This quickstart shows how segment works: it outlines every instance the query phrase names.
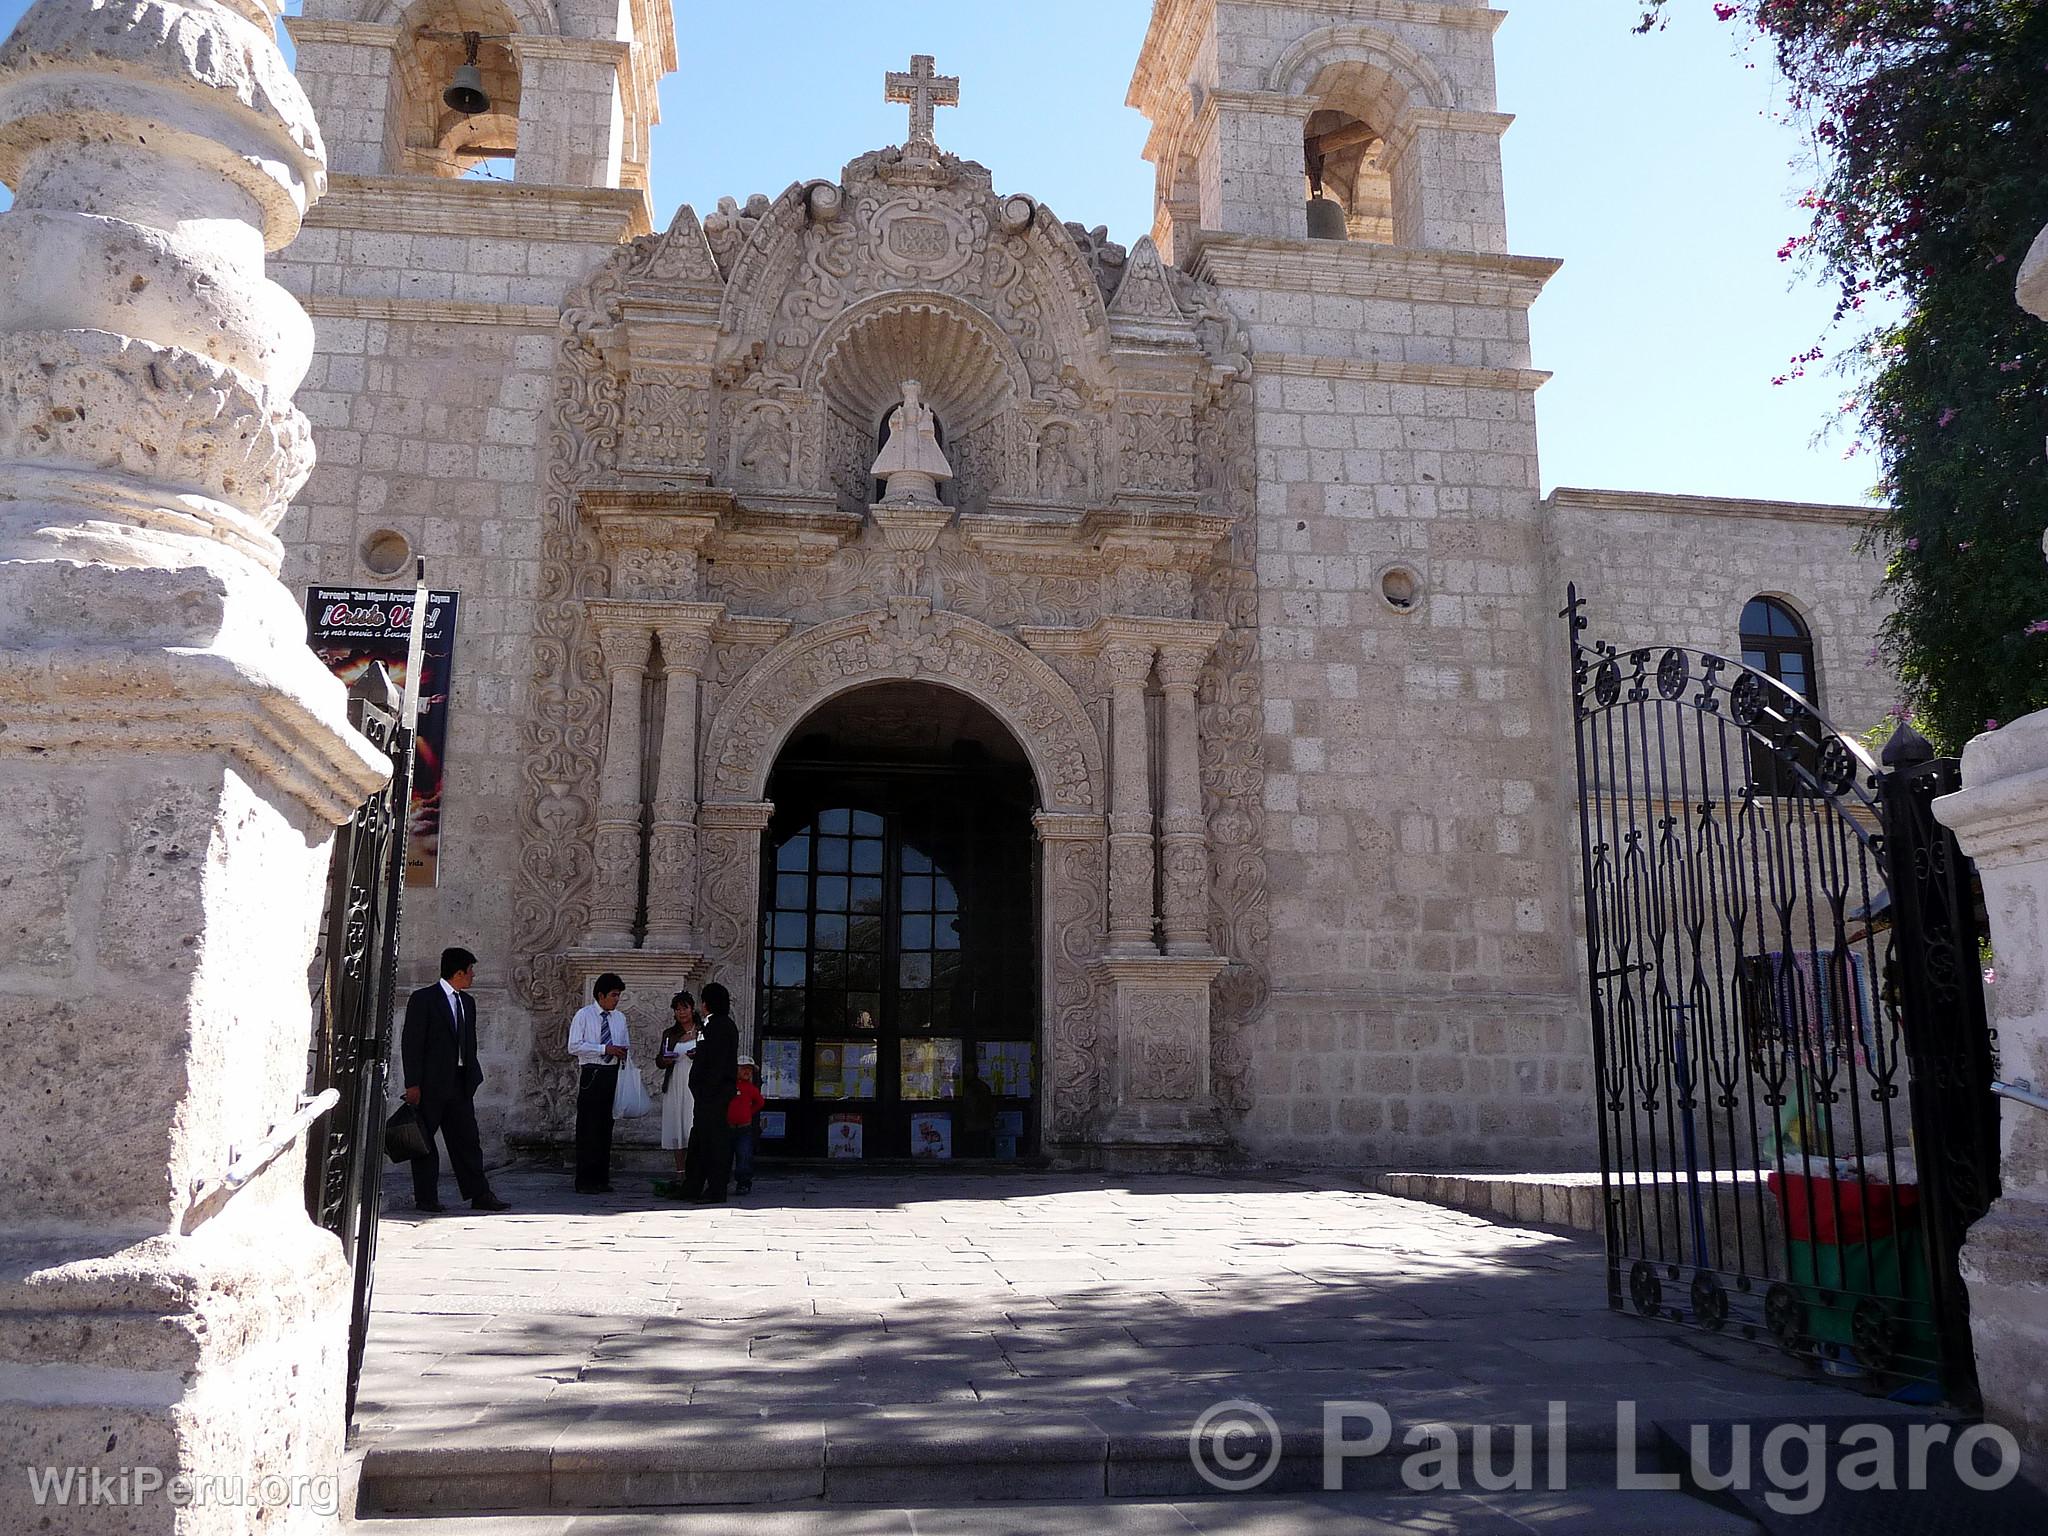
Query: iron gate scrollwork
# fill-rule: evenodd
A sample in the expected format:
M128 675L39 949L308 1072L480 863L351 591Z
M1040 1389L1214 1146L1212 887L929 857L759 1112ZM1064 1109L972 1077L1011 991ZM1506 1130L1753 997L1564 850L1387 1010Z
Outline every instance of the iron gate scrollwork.
M1957 767L1902 730L1881 767L1783 683L1728 658L1677 644L1629 649L1587 641L1583 600L1568 593L1587 957L1611 1306L1694 1326L1766 1339L1842 1373L1932 1382L1962 1401L1975 1395L1965 1296L1956 1266L1963 1234L1996 1194L1996 1111L1982 982L1974 871L1930 806L1957 783Z
M339 1103L312 1127L306 1171L308 1214L338 1237L352 1272L352 1301L347 1364L347 1410L352 1417L367 1335L381 1193L386 1081L392 1034L412 752L399 702L383 667L374 665L350 692L348 722L394 762L394 777L337 831L331 854L326 908L314 994L315 1019L308 1091L339 1090Z

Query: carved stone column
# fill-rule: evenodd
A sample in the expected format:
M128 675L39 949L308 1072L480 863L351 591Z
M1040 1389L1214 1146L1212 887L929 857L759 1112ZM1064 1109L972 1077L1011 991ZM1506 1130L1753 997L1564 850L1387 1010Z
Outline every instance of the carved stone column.
M1111 950L1126 953L1152 952L1156 949L1154 823L1151 805L1151 763L1145 692L1156 649L1150 642L1115 638L1100 653L1112 679L1112 746L1109 893L1109 941Z
M0 225L0 799L0 1295L0 1530L207 1535L328 1528L311 1503L194 1502L139 1489L130 1469L236 1478L243 1489L339 1487L349 1279L336 1242L305 1216L305 1138L295 1132L312 1019L305 990L333 828L388 776L389 764L345 725L344 690L307 649L300 606L276 579L283 552L272 532L313 465L309 426L290 401L313 352L310 322L264 273L265 253L289 243L326 179L313 113L274 45L267 0L42 1L0 48L0 175L16 194ZM133 1501L37 1505L25 1469L43 1465L112 1479Z
M1211 954L1208 918L1209 857L1206 822L1202 813L1196 688L1214 641L1162 644L1158 666L1165 702L1163 818L1161 827L1163 934L1168 954Z
M651 646L651 629L644 620L593 606L593 625L602 650L610 687L610 708L600 775L600 800L593 844L597 877L592 897L589 948L630 947L638 911L641 845L642 695Z
M650 839L647 947L682 951L692 945L696 904L699 680L710 653L712 628L724 611L721 604L682 604L657 625L666 671L661 746Z
M704 939L703 979L723 982L732 996L743 1043L752 1039L756 1026L755 1001L757 988L761 857L761 835L772 818L774 806L764 802L710 802L699 807L698 923Z

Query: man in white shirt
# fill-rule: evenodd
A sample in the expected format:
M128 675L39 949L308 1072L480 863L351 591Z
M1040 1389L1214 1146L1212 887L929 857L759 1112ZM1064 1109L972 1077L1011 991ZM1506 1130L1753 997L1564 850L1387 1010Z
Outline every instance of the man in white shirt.
M566 1048L580 1065L577 1104L575 1189L580 1193L610 1193L609 1166L613 1128L613 1105L620 1065L628 1055L626 1019L619 1007L624 989L623 979L613 972L600 975L593 985L594 1002L581 1008L572 1020Z

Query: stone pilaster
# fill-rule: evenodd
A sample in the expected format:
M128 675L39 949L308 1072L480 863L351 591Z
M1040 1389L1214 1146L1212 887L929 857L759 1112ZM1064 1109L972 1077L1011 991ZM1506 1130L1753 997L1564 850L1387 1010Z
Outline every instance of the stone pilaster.
M1105 822L1101 815L1038 811L1032 821L1039 843L1044 942L1040 945L1041 991L1047 1022L1041 1087L1047 1148L1065 1148L1076 1155L1091 1143L1103 1105L1114 1096L1109 1072L1113 1043L1097 1013L1095 991L1087 969L1101 957L1105 939Z
M621 186L629 118L621 100L626 88L629 44L608 40L521 34L513 43L520 70L520 115L514 175L518 182L592 188Z
M2001 1079L2019 1089L2048 1094L2048 710L1971 741L1963 756L1964 790L1937 800L1935 811L1975 861L1981 877L1997 974L1993 1006ZM2040 1366L2048 1357L2048 1112L2013 1098L2002 1101L2001 1196L1970 1230L1961 1258L1986 1417L2013 1430L2034 1454L2048 1454L2048 1380Z
M642 697L652 640L651 627L639 616L594 603L592 623L602 649L609 686L609 715L600 775L598 816L593 841L597 878L593 895L587 947L629 947L638 912L642 839Z
M1209 863L1206 821L1202 813L1196 687L1216 639L1213 633L1204 640L1165 644L1160 648L1158 669L1165 701L1163 816L1161 822L1162 926L1168 954L1198 955L1211 953L1208 912Z
M759 959L759 914L762 835L775 811L770 802L712 802L699 806L698 919L704 942L703 979L723 982L731 994L743 1042L751 1039L756 1026L755 1005Z
M1152 809L1150 735L1146 709L1146 688L1156 649L1147 641L1121 637L1106 644L1100 654L1112 681L1112 739L1109 886L1109 940L1112 951L1132 953L1152 951L1156 944L1154 820Z
M1393 220L1397 244L1413 248L1503 255L1508 250L1500 138L1513 120L1505 114L1418 108L1406 113L1389 131L1381 162L1391 178L1395 197Z
M657 625L666 672L660 755L650 837L647 946L679 951L692 945L696 904L699 681L710 653L712 628L723 614L722 604L681 604Z
M1201 224L1204 230L1293 239L1306 239L1306 185L1304 143L1307 118L1315 107L1314 99L1266 91L1212 90L1204 93L1194 119L1191 148L1197 165Z
M121 1505L35 1506L25 1469L44 1465L300 1483L340 1473L348 1278L337 1244L305 1217L302 1140L231 1192L227 1168L294 1120L304 1083L311 1014L305 991L332 828L387 776L388 764L345 725L343 690L304 646L303 615L276 577L282 551L271 533L313 464L308 425L290 402L313 351L310 322L263 270L325 185L323 155L312 112L273 43L269 0L140 0L122 7L44 0L0 48L0 174L16 195L0 226L0 782L0 1035L0 1434L0 1529L60 1532L301 1532L332 1524L316 1502L175 1507L167 1493Z

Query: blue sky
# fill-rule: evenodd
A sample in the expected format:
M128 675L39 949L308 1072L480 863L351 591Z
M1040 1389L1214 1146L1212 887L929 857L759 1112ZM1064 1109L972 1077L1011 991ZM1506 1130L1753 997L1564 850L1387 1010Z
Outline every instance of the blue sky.
M1630 34L1638 0L1521 0L1497 35L1501 107L1518 118L1505 141L1511 244L1518 253L1563 258L1566 265L1534 312L1534 364L1558 375L1538 396L1545 484L1837 501L1862 500L1875 474L1867 455L1845 460L1846 436L1813 441L1836 417L1842 382L1821 369L1780 388L1770 381L1824 334L1830 295L1774 254L1801 221L1793 200L1807 183L1800 136L1774 119L1781 98L1767 56L1741 56L1735 29L1713 22L1707 0L1679 0L1672 30L1646 39ZM904 110L882 102L882 74L924 51L963 80L963 106L939 112L939 142L992 168L999 190L1031 191L1059 213L1131 243L1150 226L1151 169L1140 157L1146 124L1122 102L1150 8L1146 0L1042 0L1012 5L910 0L858 7L822 0L731 6L675 0L683 69L666 83L654 148L654 202L662 219L682 200L708 211L720 195L772 194L903 136ZM11 29L23 0L0 0L0 23Z

